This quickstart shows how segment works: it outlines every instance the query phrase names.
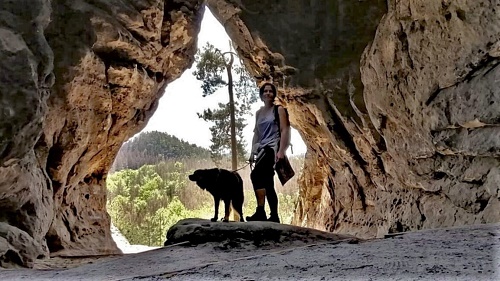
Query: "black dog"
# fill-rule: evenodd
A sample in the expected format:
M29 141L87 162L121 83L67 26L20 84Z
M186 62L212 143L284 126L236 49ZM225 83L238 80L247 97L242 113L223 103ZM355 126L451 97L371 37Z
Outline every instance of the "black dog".
M214 198L215 208L215 214L211 221L214 222L218 220L218 212L220 199L224 201L225 209L224 222L229 222L230 206L231 202L234 209L240 216L240 221L244 222L242 208L244 199L243 186L243 182L240 176L237 172L233 172L223 169L213 168L215 169L202 169L196 170L191 176L190 174L188 179L194 182L202 189L204 189L211 193Z

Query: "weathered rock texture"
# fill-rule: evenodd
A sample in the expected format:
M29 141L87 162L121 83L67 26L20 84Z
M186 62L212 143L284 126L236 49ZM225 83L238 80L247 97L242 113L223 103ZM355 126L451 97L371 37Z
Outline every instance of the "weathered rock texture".
M52 191L49 178L40 162L39 153L34 148L42 133L42 123L47 110L46 101L54 80L52 73L53 54L44 36L44 30L49 23L50 9L48 0L37 1L0 1L0 105L0 266L15 264L31 266L34 258L47 256L49 252L44 238L52 221L54 210Z
M371 237L399 231L496 221L500 221L500 107L499 78L500 34L499 1L465 0L461 1L409 0L322 1L292 0L207 0L208 5L237 45L237 50L256 77L270 76L281 86L280 101L288 107L293 126L300 131L308 147L295 223L328 231ZM105 209L105 181L107 172L121 144L145 126L167 84L176 78L192 63L203 6L199 0L5 0L0 2L0 91L0 263L30 266L37 256L106 254L118 251L111 239L108 216Z
M386 222L381 231L394 227L396 231L498 221L500 217L500 73L499 62L500 18L496 10L500 8L500 1L408 1L389 5L389 12L381 22L373 43L365 52L362 62L362 79L365 86L365 99L372 122L384 138L388 150L382 154L384 168L394 184L379 193L379 201L383 202L382 214Z
M165 86L180 75L192 62L196 46L196 37L201 19L200 1L161 1L157 0L141 1L67 1L52 1L53 10L51 23L46 30L48 41L54 51L56 82L48 102L50 108L44 126L44 137L39 146L49 148L46 166L53 185L55 212L55 217L47 235L48 244L51 252L57 255L84 255L108 253L118 251L111 238L109 217L105 210L106 198L105 180L107 172L122 143L144 127L148 118L152 115ZM93 244L100 247L88 247Z
M364 100L360 71L360 59L365 48L372 41L378 24L387 9L385 0L368 1L279 1L273 5L266 5L265 1L243 1L232 5L222 1L209 1L211 9L238 45L238 51L248 60L247 65L255 70L256 76L271 76L278 81L282 91L280 99L288 108L293 126L299 130L309 149L301 178L301 197L293 223L325 230L349 233L367 237L376 236L377 224L382 217L377 205L377 190L386 187L386 178L380 154L384 148L383 142L370 121Z
M76 256L109 254L119 252L111 237L109 216L105 210L106 196L105 181L107 172L122 143L143 128L156 107L165 86L180 75L193 61L203 8L201 0L183 1L137 0L123 1L93 0L6 1L0 3L0 61L3 73L0 80L2 109L0 123L0 262L30 266L33 259L47 254Z
M230 1L208 0L210 7L238 46L238 51L257 76L271 75L282 86L280 99L290 111L292 125L300 131L309 149L301 178L300 202L293 223L336 232L354 234L365 238L389 233L427 228L500 221L500 195L500 112L499 71L500 21L497 13L500 1L377 1Z
M335 242L339 242L358 243L364 241L352 236L339 234L335 234L314 229L268 222L233 222L229 223L221 222L217 222L213 223L208 220L188 218L180 221L168 229L164 246L174 245L180 243L188 243L192 245L196 245L214 242L223 242L230 247L236 247L241 243L250 243L257 247L270 246L270 244L278 244L282 247L289 245L300 246L314 243Z

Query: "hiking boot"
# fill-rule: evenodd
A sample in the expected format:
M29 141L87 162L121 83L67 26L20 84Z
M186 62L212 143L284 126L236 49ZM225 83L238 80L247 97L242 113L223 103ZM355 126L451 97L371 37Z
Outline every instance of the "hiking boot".
M257 206L256 211L252 216L247 216L246 219L248 221L266 221L267 219L266 213L264 209L264 207L258 207Z
M271 214L269 218L268 217L267 221L278 223L280 223L280 220L278 215Z

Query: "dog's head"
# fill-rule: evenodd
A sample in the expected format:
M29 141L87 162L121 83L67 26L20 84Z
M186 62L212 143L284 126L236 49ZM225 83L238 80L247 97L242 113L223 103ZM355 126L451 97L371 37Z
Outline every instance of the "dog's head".
M203 178L204 170L199 169L192 172L194 173L188 176L189 180L195 182L199 180L203 180Z
M215 184L219 172L218 169L199 169L194 171L194 173L188 176L189 180L195 182L201 189L205 189L210 188L211 185Z

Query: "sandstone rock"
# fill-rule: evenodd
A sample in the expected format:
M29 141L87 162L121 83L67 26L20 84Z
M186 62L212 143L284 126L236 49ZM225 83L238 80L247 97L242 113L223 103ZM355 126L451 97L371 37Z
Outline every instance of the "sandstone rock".
M495 52L496 43L500 38L499 28L500 24L494 11L496 3L476 1L452 2L408 1L390 4L388 13L380 23L373 42L364 53L361 69L365 98L371 119L385 141L387 150L394 162L384 162L384 167L396 180L391 192L406 193L411 189L416 195L408 202L419 202L419 209L405 208L406 212L414 214L412 219L398 220L398 214L391 220L413 229L500 221L499 213L493 215L488 209L498 204L498 196L493 195L496 189L486 178L495 178L500 164L498 156L500 131L498 125L500 111L499 102L497 58L487 54ZM390 206L383 206L380 213L387 214Z
M437 1L419 0L397 1L373 0L363 1L207 0L208 6L227 30L245 64L258 80L271 77L280 87L279 101L288 108L292 125L299 130L308 147L305 168L301 176L300 198L294 224L363 237L383 236L388 233L419 229L499 221L500 135L500 96L499 87L500 25L495 1ZM32 0L5 0L0 3L0 65L3 71L0 77L0 199L0 260L29 266L34 258L50 255L100 255L120 252L111 238L109 217L105 209L106 196L105 183L107 172L122 143L145 126L166 86L192 64L203 7L201 0L123 0Z
M48 102L50 108L44 124L44 145L48 151L47 170L54 187L55 218L47 235L48 245L52 256L63 255L87 255L110 254L120 252L111 237L109 216L106 212L106 192L105 183L106 175L121 144L143 128L154 111L166 85L177 77L192 63L196 45L196 38L203 10L199 0L185 1L172 5L164 1L74 1L59 0L52 2L53 11L51 24L47 28L47 39L54 52L56 82Z
M2 71L0 78L0 242L0 266L4 267L10 264L30 266L37 257L49 256L45 240L45 235L52 221L53 213L52 187L46 172L39 162L41 154L33 148L41 135L43 119L47 109L46 100L53 82L52 65L53 54L43 35L50 16L50 2L45 0L23 1L1 1L0 6L0 67Z
M160 1L72 1L61 0L39 1L3 1L0 5L0 63L5 71L0 80L2 108L0 126L0 220L25 231L34 240L29 243L16 243L12 239L2 242L3 248L13 250L21 256L21 263L28 267L32 264L25 262L48 254L48 248L53 256L100 255L120 252L111 238L109 215L105 212L106 196L105 181L107 172L122 143L143 128L156 107L166 85L178 77L193 61L203 7L200 0L170 2ZM10 236L13 229L9 229L2 237ZM36 242L42 247L31 247Z
M343 231L364 237L374 237L377 231L376 222L382 218L376 209L377 189L385 187L386 177L379 154L383 143L370 121L363 97L363 87L359 70L362 52L373 38L378 23L386 11L386 1L295 2L285 1L241 1L235 2L210 0L207 5L225 27L229 35L236 42L238 51L248 67L253 69L255 75L261 77L271 76L280 86L279 100L289 109L292 126L298 129L309 149L301 179L301 189L299 206L294 220L295 224L331 231ZM284 74L281 69L296 68L295 73Z
M35 259L44 257L42 253L47 253L47 249L45 245L42 245L29 234L26 232L16 227L0 221L0 267L16 267L25 266L32 267Z
M272 244L278 244L283 245L288 244L297 246L323 242L342 242L357 243L361 240L348 235L341 235L320 231L313 229L269 222L212 222L202 219L190 218L179 221L167 231L165 245L166 246L178 243L188 242L192 245L202 244L212 242L226 242L235 247L239 245L253 245L257 247Z
M498 124L500 114L498 86L499 21L494 11L495 3L486 1L377 1L297 2L292 4L288 1L235 1L209 0L208 5L238 46L237 50L258 77L270 76L282 87L278 99L289 108L292 126L299 130L308 147L304 172L301 177L300 201L293 223L341 233L348 233L363 237L380 236L389 233L427 228L498 221L500 216L490 210L499 203L495 185L485 179L495 179L500 163L498 157L500 131ZM277 70L289 66L297 71L288 76Z

